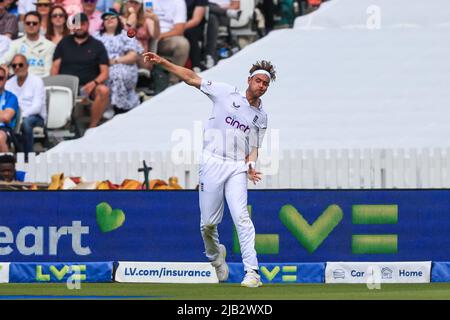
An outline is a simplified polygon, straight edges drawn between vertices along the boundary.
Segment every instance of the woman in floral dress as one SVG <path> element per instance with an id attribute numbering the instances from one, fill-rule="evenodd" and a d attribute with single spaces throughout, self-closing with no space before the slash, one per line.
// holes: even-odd
<path id="1" fill-rule="evenodd" d="M 137 62 L 139 57 L 143 51 L 143 49 L 139 42 L 134 38 L 129 38 L 124 30 L 118 14 L 115 10 L 110 10 L 102 15 L 103 24 L 101 29 L 96 36 L 105 46 L 110 60 L 109 77 L 107 84 L 110 89 L 111 95 L 111 104 L 114 108 L 115 113 L 123 113 L 135 107 L 140 104 L 139 97 L 135 90 L 138 78 L 138 73 Z"/>

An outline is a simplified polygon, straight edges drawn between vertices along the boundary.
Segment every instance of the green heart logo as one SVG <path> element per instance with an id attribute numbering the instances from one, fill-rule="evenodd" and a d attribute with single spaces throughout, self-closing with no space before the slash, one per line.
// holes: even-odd
<path id="1" fill-rule="evenodd" d="M 106 202 L 102 202 L 96 206 L 96 220 L 99 227 L 102 232 L 109 232 L 114 230 L 118 228 L 123 224 L 125 220 L 125 216 L 124 212 L 120 209 L 112 209 L 110 205 Z"/>
<path id="2" fill-rule="evenodd" d="M 279 217 L 282 222 L 309 253 L 314 252 L 340 222 L 343 218 L 343 213 L 340 207 L 336 205 L 330 205 L 316 220 L 311 226 L 298 211 L 296 208 L 291 205 L 284 205 L 279 212 Z"/>

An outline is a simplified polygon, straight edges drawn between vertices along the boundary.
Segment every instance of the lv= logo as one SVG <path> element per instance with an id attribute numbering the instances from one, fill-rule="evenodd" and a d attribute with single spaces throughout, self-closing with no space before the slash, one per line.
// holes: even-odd
<path id="1" fill-rule="evenodd" d="M 305 249 L 310 253 L 315 252 L 331 233 L 341 222 L 344 216 L 342 209 L 338 205 L 334 204 L 327 207 L 317 219 L 311 225 L 293 205 L 287 204 L 280 209 L 279 218 L 282 223 Z M 354 234 L 352 237 L 352 254 L 390 254 L 398 252 L 398 238 L 397 234 Z M 387 205 L 352 205 L 352 224 L 357 225 L 397 224 L 398 220 L 398 206 L 389 204 Z M 255 241 L 255 247 L 258 254 L 279 254 L 279 234 L 256 234 Z M 235 227 L 233 233 L 233 252 L 240 255 L 240 249 L 238 236 Z M 248 210 L 251 218 L 252 214 L 252 206 L 248 205 Z"/>

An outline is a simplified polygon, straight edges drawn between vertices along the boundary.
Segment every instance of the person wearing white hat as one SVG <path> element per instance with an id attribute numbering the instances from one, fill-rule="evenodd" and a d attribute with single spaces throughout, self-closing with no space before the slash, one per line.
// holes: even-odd
<path id="1" fill-rule="evenodd" d="M 254 64 L 249 71 L 248 86 L 245 91 L 239 91 L 236 87 L 226 84 L 203 79 L 192 70 L 176 65 L 161 57 L 151 52 L 146 52 L 144 56 L 145 61 L 160 65 L 168 71 L 189 85 L 199 89 L 211 99 L 214 106 L 209 118 L 205 125 L 202 157 L 199 173 L 199 202 L 201 214 L 200 226 L 205 248 L 205 254 L 215 268 L 219 281 L 226 281 L 228 277 L 228 267 L 225 261 L 226 250 L 224 245 L 220 244 L 217 228 L 222 219 L 224 210 L 224 197 L 226 198 L 238 235 L 244 267 L 246 273 L 241 285 L 248 287 L 258 287 L 262 284 L 260 279 L 258 263 L 255 247 L 255 230 L 247 209 L 247 178 L 255 184 L 261 180 L 261 173 L 255 170 L 258 154 L 267 126 L 267 115 L 263 109 L 263 105 L 260 97 L 265 94 L 271 81 L 276 79 L 275 67 L 268 61 L 261 61 Z"/>

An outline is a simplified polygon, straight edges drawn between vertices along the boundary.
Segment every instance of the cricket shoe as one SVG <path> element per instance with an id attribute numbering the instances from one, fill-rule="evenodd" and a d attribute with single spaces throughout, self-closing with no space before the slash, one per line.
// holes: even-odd
<path id="1" fill-rule="evenodd" d="M 219 247 L 219 254 L 216 260 L 212 261 L 211 263 L 215 268 L 217 276 L 220 282 L 223 282 L 227 280 L 229 275 L 229 269 L 227 263 L 225 262 L 226 254 L 226 249 L 224 245 L 220 244 Z"/>
<path id="2" fill-rule="evenodd" d="M 260 279 L 260 276 L 256 271 L 252 270 L 251 271 L 247 271 L 243 280 L 241 283 L 241 286 L 252 288 L 262 286 L 262 283 Z"/>

